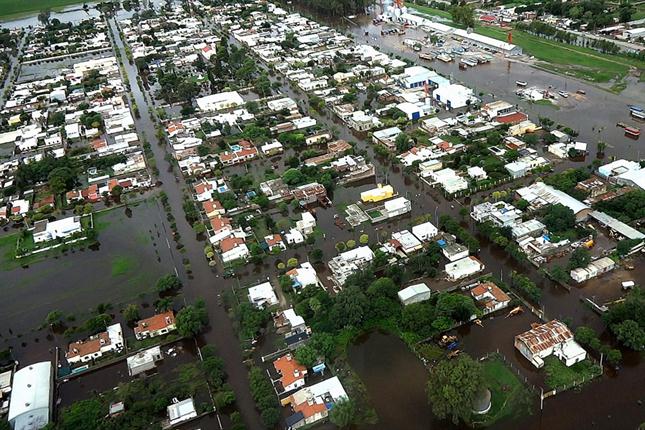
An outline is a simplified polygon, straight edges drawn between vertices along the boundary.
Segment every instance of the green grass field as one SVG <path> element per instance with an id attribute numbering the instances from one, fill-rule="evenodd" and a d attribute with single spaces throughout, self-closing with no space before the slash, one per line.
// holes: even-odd
<path id="1" fill-rule="evenodd" d="M 450 12 L 430 7 L 426 6 L 418 5 L 410 5 L 409 7 L 418 11 L 429 15 L 433 15 L 450 20 L 452 19 Z"/>
<path id="2" fill-rule="evenodd" d="M 85 3 L 84 1 L 74 0 L 0 0 L 0 20 L 5 20 L 22 16 L 29 14 L 36 14 L 42 10 L 50 8 L 48 9 L 56 10 L 68 6 L 77 4 L 80 6 Z"/>
<path id="3" fill-rule="evenodd" d="M 494 358 L 486 360 L 482 363 L 482 368 L 485 382 L 487 387 L 491 392 L 491 410 L 485 415 L 476 417 L 474 424 L 481 426 L 489 426 L 502 419 L 516 417 L 530 412 L 530 394 L 528 390 L 511 370 L 499 359 Z"/>
<path id="4" fill-rule="evenodd" d="M 593 82 L 602 83 L 608 82 L 613 79 L 620 80 L 626 76 L 631 66 L 645 70 L 645 63 L 633 59 L 600 53 L 591 49 L 551 41 L 517 30 L 513 30 L 513 43 L 522 47 L 525 53 L 533 56 L 537 59 L 546 63 L 540 66 L 558 73 L 570 75 Z M 490 27 L 478 27 L 475 32 L 500 40 L 507 41 L 507 33 L 502 29 Z"/>

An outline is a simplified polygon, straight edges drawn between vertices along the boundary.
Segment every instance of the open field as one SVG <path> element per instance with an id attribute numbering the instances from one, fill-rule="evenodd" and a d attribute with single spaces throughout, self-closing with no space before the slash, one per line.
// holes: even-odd
<path id="1" fill-rule="evenodd" d="M 430 7 L 426 6 L 418 5 L 410 5 L 409 7 L 418 11 L 429 15 L 433 15 L 450 20 L 452 19 L 450 12 Z"/>
<path id="2" fill-rule="evenodd" d="M 65 315 L 85 313 L 99 303 L 111 303 L 116 304 L 136 301 L 145 294 L 153 292 L 156 281 L 159 277 L 172 271 L 174 266 L 164 239 L 155 201 L 144 201 L 132 207 L 132 216 L 128 217 L 123 207 L 95 214 L 99 245 L 90 247 L 86 244 L 65 252 L 60 251 L 26 258 L 27 267 L 21 268 L 19 263 L 13 264 L 6 258 L 14 252 L 17 235 L 7 236 L 0 239 L 0 256 L 2 260 L 2 280 L 0 287 L 0 294 L 4 299 L 0 305 L 0 313 L 11 323 L 14 330 L 25 330 L 37 327 L 51 310 L 61 310 Z"/>
<path id="3" fill-rule="evenodd" d="M 645 64 L 634 59 L 600 53 L 594 50 L 548 40 L 517 30 L 513 30 L 513 43 L 522 47 L 525 53 L 533 56 L 537 59 L 548 64 L 540 64 L 546 68 L 562 74 L 572 75 L 582 79 L 599 83 L 609 82 L 613 79 L 620 80 L 627 75 L 631 66 L 643 69 Z M 498 28 L 480 26 L 476 29 L 477 33 L 505 41 L 507 40 L 507 32 Z"/>
<path id="4" fill-rule="evenodd" d="M 77 0 L 0 0 L 0 20 L 5 20 L 10 18 L 14 18 L 26 15 L 32 13 L 36 14 L 42 10 L 47 9 L 58 9 L 72 5 L 77 5 L 81 6 L 86 2 Z"/>

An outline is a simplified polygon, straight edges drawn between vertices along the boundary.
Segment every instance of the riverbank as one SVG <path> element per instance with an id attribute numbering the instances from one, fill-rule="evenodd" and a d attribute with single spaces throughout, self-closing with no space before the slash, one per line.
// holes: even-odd
<path id="1" fill-rule="evenodd" d="M 36 14 L 43 10 L 48 9 L 56 11 L 61 11 L 69 6 L 76 5 L 81 6 L 88 3 L 81 0 L 33 0 L 27 1 L 5 0 L 0 0 L 0 23 L 11 20 L 25 17 L 34 14 Z"/>

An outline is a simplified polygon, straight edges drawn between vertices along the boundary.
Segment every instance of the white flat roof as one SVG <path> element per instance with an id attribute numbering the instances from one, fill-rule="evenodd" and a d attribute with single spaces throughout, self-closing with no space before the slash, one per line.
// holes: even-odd
<path id="1" fill-rule="evenodd" d="M 46 416 L 48 422 L 51 395 L 52 389 L 51 385 L 52 381 L 52 367 L 51 362 L 46 361 L 32 364 L 17 371 L 14 375 L 12 390 L 11 400 L 9 409 L 8 420 L 11 421 L 25 414 L 37 416 Z M 22 428 L 27 429 L 26 422 Z"/>

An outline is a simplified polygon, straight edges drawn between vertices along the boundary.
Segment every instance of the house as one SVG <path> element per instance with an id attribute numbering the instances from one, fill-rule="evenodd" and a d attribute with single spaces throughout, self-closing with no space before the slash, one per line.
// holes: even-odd
<path id="1" fill-rule="evenodd" d="M 216 218 L 224 215 L 226 211 L 222 205 L 218 200 L 214 200 L 210 199 L 212 200 L 207 200 L 202 202 L 202 207 L 206 216 L 210 219 Z"/>
<path id="2" fill-rule="evenodd" d="M 606 179 L 610 179 L 626 173 L 630 171 L 639 171 L 641 167 L 640 168 L 640 163 L 623 159 L 619 159 L 599 167 L 598 170 L 598 174 L 602 177 Z"/>
<path id="3" fill-rule="evenodd" d="M 504 116 L 515 112 L 516 110 L 515 106 L 512 104 L 503 100 L 496 100 L 496 101 L 484 104 L 481 109 L 482 114 L 492 120 L 499 116 Z"/>
<path id="4" fill-rule="evenodd" d="M 135 337 L 139 340 L 146 338 L 150 338 L 164 335 L 176 329 L 175 317 L 173 310 L 168 310 L 168 311 L 155 315 L 149 318 L 138 321 L 137 325 L 134 329 Z"/>
<path id="5" fill-rule="evenodd" d="M 126 361 L 129 375 L 134 376 L 155 369 L 157 362 L 163 360 L 163 355 L 159 345 L 151 348 L 141 351 L 131 356 L 127 357 Z"/>
<path id="6" fill-rule="evenodd" d="M 612 270 L 615 268 L 616 264 L 614 260 L 608 257 L 603 257 L 599 259 L 590 263 L 587 267 L 581 268 L 577 268 L 570 271 L 570 275 L 572 279 L 579 283 L 585 282 L 587 280 L 599 276 Z"/>
<path id="7" fill-rule="evenodd" d="M 450 261 L 453 262 L 468 257 L 469 251 L 467 247 L 455 242 L 449 243 L 446 244 L 444 241 L 438 241 L 441 243 L 445 243 L 441 246 L 443 255 Z"/>
<path id="8" fill-rule="evenodd" d="M 376 131 L 372 134 L 372 140 L 374 144 L 380 144 L 391 150 L 395 150 L 396 148 L 395 142 L 396 138 L 402 132 L 397 126 L 388 128 Z"/>
<path id="9" fill-rule="evenodd" d="M 221 232 L 226 230 L 228 231 L 232 230 L 230 218 L 218 216 L 210 219 L 210 225 L 213 230 L 214 236 Z"/>
<path id="10" fill-rule="evenodd" d="M 191 419 L 197 417 L 197 412 L 194 403 L 193 398 L 188 398 L 179 402 L 175 397 L 170 405 L 167 408 L 168 421 L 170 426 L 174 426 L 180 423 Z"/>
<path id="11" fill-rule="evenodd" d="M 52 240 L 65 239 L 73 235 L 82 231 L 80 217 L 74 216 L 51 222 L 46 219 L 35 222 L 32 230 L 34 243 L 39 243 Z"/>
<path id="12" fill-rule="evenodd" d="M 11 394 L 8 413 L 6 419 L 13 430 L 40 430 L 50 422 L 52 411 L 54 387 L 54 374 L 51 361 L 44 361 L 29 365 L 20 369 L 14 373 L 11 388 Z M 6 401 L 3 396 L 3 403 Z"/>
<path id="13" fill-rule="evenodd" d="M 306 211 L 301 214 L 301 220 L 296 221 L 296 228 L 303 236 L 307 236 L 313 233 L 316 226 L 316 221 L 313 215 L 310 212 Z"/>
<path id="14" fill-rule="evenodd" d="M 468 176 L 472 179 L 476 181 L 478 181 L 483 180 L 487 178 L 487 174 L 485 170 L 481 167 L 477 166 L 471 166 L 473 167 L 468 167 L 467 172 Z"/>
<path id="15" fill-rule="evenodd" d="M 292 286 L 295 290 L 309 286 L 323 286 L 319 279 L 316 272 L 311 263 L 307 262 L 303 262 L 300 267 L 292 269 L 286 272 L 286 276 L 290 277 L 292 281 Z"/>
<path id="16" fill-rule="evenodd" d="M 100 358 L 104 354 L 110 352 L 120 352 L 124 347 L 124 342 L 121 325 L 119 323 L 108 326 L 106 331 L 89 337 L 88 339 L 74 342 L 69 344 L 68 350 L 65 356 L 67 360 L 70 364 L 80 363 L 85 363 Z"/>
<path id="17" fill-rule="evenodd" d="M 434 134 L 448 127 L 449 123 L 437 117 L 432 117 L 425 119 L 421 120 L 421 128 L 431 134 Z"/>
<path id="18" fill-rule="evenodd" d="M 428 242 L 438 234 L 438 229 L 430 222 L 424 222 L 426 223 L 419 224 L 412 227 L 412 232 L 420 241 L 424 242 Z"/>
<path id="19" fill-rule="evenodd" d="M 396 249 L 402 251 L 406 255 L 410 255 L 422 249 L 423 245 L 421 241 L 408 230 L 404 230 L 392 233 L 392 238 L 390 242 Z"/>
<path id="20" fill-rule="evenodd" d="M 330 409 L 333 408 L 334 403 L 339 401 L 348 397 L 344 389 L 337 376 L 332 377 L 311 386 L 302 388 L 298 391 L 281 401 L 282 405 L 290 405 L 293 411 L 292 415 L 286 418 L 286 425 L 288 429 L 296 429 L 306 425 L 310 425 L 327 417 Z"/>
<path id="21" fill-rule="evenodd" d="M 278 249 L 283 251 L 286 250 L 286 246 L 284 243 L 280 234 L 271 234 L 264 237 L 264 242 L 266 243 L 267 247 L 268 250 L 273 251 L 274 249 Z"/>
<path id="22" fill-rule="evenodd" d="M 411 201 L 403 197 L 399 197 L 386 201 L 383 205 L 383 214 L 388 218 L 393 218 L 402 215 L 411 211 Z"/>
<path id="23" fill-rule="evenodd" d="M 513 179 L 517 179 L 526 176 L 528 170 L 528 166 L 524 163 L 520 161 L 514 161 L 516 162 L 507 163 L 504 167 L 509 173 Z"/>
<path id="24" fill-rule="evenodd" d="M 388 199 L 394 196 L 394 188 L 390 185 L 384 185 L 378 184 L 376 188 L 362 192 L 361 193 L 361 200 L 365 203 L 369 202 L 373 203 Z"/>
<path id="25" fill-rule="evenodd" d="M 290 353 L 277 359 L 273 362 L 273 366 L 280 376 L 279 380 L 280 386 L 278 390 L 279 392 L 284 393 L 292 391 L 302 387 L 305 385 L 305 377 L 307 374 L 307 368 L 298 362 Z"/>
<path id="26" fill-rule="evenodd" d="M 304 243 L 305 239 L 302 233 L 298 230 L 294 228 L 293 228 L 288 231 L 288 232 L 284 234 L 284 237 L 287 242 L 287 244 L 292 245 L 297 245 L 303 243 Z"/>
<path id="27" fill-rule="evenodd" d="M 416 120 L 428 115 L 432 113 L 434 109 L 430 104 L 426 104 L 418 103 L 418 104 L 407 102 L 396 104 L 396 108 L 403 112 L 409 120 Z"/>
<path id="28" fill-rule="evenodd" d="M 503 201 L 493 203 L 486 202 L 473 206 L 470 216 L 478 222 L 482 223 L 489 221 L 499 227 L 510 227 L 516 224 L 522 215 L 522 211 Z"/>
<path id="29" fill-rule="evenodd" d="M 452 194 L 464 190 L 468 189 L 468 181 L 463 178 L 456 173 L 453 169 L 449 168 L 444 169 L 430 172 L 429 177 L 435 184 L 439 184 L 447 193 Z"/>
<path id="30" fill-rule="evenodd" d="M 243 238 L 237 237 L 227 237 L 222 240 L 219 244 L 221 252 L 221 256 L 222 262 L 227 263 L 233 261 L 245 259 L 250 256 L 250 252 Z"/>
<path id="31" fill-rule="evenodd" d="M 296 314 L 293 308 L 289 308 L 279 313 L 274 318 L 274 323 L 277 328 L 282 329 L 286 327 L 290 332 L 299 332 L 308 330 L 304 318 Z"/>
<path id="32" fill-rule="evenodd" d="M 250 302 L 255 306 L 259 308 L 262 308 L 278 304 L 279 302 L 277 297 L 270 282 L 266 282 L 249 288 L 248 293 L 248 297 Z"/>
<path id="33" fill-rule="evenodd" d="M 514 345 L 527 360 L 537 368 L 543 367 L 545 358 L 551 355 L 555 355 L 558 358 L 568 367 L 585 359 L 586 357 L 586 352 L 574 339 L 573 334 L 565 324 L 557 320 L 552 320 L 516 336 L 515 335 Z"/>
<path id="34" fill-rule="evenodd" d="M 491 282 L 484 282 L 476 286 L 470 290 L 471 296 L 484 311 L 484 315 L 507 307 L 511 300 L 509 296 L 496 285 Z"/>
<path id="35" fill-rule="evenodd" d="M 413 66 L 405 68 L 403 73 L 397 77 L 398 84 L 405 88 L 409 89 L 414 88 L 422 88 L 429 85 L 432 78 L 438 74 L 422 66 Z"/>
<path id="36" fill-rule="evenodd" d="M 293 196 L 299 203 L 303 207 L 317 202 L 325 206 L 331 204 L 327 196 L 327 191 L 323 185 L 314 182 L 297 187 L 292 192 Z"/>
<path id="37" fill-rule="evenodd" d="M 260 147 L 261 152 L 266 156 L 273 156 L 282 153 L 284 150 L 283 145 L 277 140 L 275 139 L 270 142 L 268 142 Z"/>
<path id="38" fill-rule="evenodd" d="M 355 111 L 351 113 L 346 120 L 349 127 L 357 131 L 362 132 L 370 130 L 381 125 L 380 121 L 375 117 L 361 110 L 359 111 Z"/>
<path id="39" fill-rule="evenodd" d="M 516 224 L 511 227 L 511 234 L 513 239 L 519 240 L 525 237 L 529 236 L 534 237 L 541 236 L 547 227 L 543 223 L 536 219 L 531 219 L 521 223 Z"/>
<path id="40" fill-rule="evenodd" d="M 454 281 L 469 277 L 470 276 L 483 270 L 485 266 L 483 263 L 473 256 L 469 256 L 445 265 L 445 270 L 449 280 Z"/>
<path id="41" fill-rule="evenodd" d="M 349 275 L 363 268 L 373 260 L 374 256 L 374 252 L 367 246 L 361 246 L 354 249 L 343 252 L 329 261 L 328 265 L 332 273 L 334 281 L 339 285 L 342 286 Z"/>
<path id="42" fill-rule="evenodd" d="M 244 104 L 244 101 L 237 91 L 231 91 L 229 92 L 223 92 L 202 97 L 195 99 L 197 105 L 202 112 L 218 111 L 232 108 L 240 106 Z"/>
<path id="43" fill-rule="evenodd" d="M 418 284 L 412 285 L 398 292 L 399 299 L 404 306 L 415 303 L 421 302 L 427 300 L 431 297 L 432 292 L 425 283 L 420 283 Z"/>

